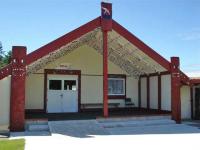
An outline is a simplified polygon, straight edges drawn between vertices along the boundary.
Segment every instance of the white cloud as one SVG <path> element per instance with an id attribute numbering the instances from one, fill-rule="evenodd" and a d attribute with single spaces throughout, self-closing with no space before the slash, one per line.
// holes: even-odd
<path id="1" fill-rule="evenodd" d="M 200 77 L 200 64 L 198 63 L 194 64 L 190 64 L 183 67 L 184 72 L 190 77 Z"/>
<path id="2" fill-rule="evenodd" d="M 198 28 L 194 28 L 196 29 L 193 29 L 190 31 L 184 33 L 178 34 L 178 37 L 182 40 L 187 41 L 200 40 L 200 29 Z"/>
<path id="3" fill-rule="evenodd" d="M 186 75 L 190 77 L 200 77 L 200 71 L 195 71 L 191 72 L 186 72 Z"/>

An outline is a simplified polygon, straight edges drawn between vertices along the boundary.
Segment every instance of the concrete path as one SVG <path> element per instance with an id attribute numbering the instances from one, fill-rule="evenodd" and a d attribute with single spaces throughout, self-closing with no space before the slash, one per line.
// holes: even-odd
<path id="1" fill-rule="evenodd" d="M 85 137 L 89 137 L 92 135 L 126 135 L 145 134 L 175 134 L 196 133 L 200 133 L 200 129 L 197 127 L 190 126 L 185 124 L 175 124 L 175 122 L 169 119 L 165 119 L 145 120 L 117 120 L 113 119 L 115 120 L 87 120 L 59 121 L 53 121 L 49 122 L 50 132 L 53 134 L 58 134 L 75 137 L 79 137 L 81 138 Z"/>
<path id="2" fill-rule="evenodd" d="M 140 120 L 141 121 L 128 119 L 126 120 L 115 119 L 113 120 L 91 120 L 57 121 L 49 122 L 50 132 L 51 130 L 51 136 L 39 135 L 33 134 L 33 136 L 24 134 L 17 136 L 17 133 L 11 134 L 16 136 L 12 138 L 26 138 L 26 150 L 41 150 L 45 149 L 52 150 L 69 150 L 82 149 L 93 150 L 104 149 L 110 147 L 115 150 L 127 148 L 148 149 L 164 149 L 174 149 L 177 145 L 177 149 L 189 149 L 199 147 L 200 131 L 199 126 L 194 126 L 188 125 L 188 123 L 179 125 L 168 119 Z"/>
<path id="3" fill-rule="evenodd" d="M 51 121 L 49 122 L 49 126 L 51 134 L 59 134 L 69 136 L 82 138 L 86 137 L 90 137 L 92 135 L 109 135 L 110 133 L 103 128 L 96 120 L 74 120 L 72 121 Z"/>

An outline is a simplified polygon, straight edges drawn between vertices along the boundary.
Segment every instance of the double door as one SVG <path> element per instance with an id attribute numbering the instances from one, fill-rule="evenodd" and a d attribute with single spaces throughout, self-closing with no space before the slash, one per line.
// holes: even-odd
<path id="1" fill-rule="evenodd" d="M 74 75 L 48 75 L 47 94 L 47 112 L 50 113 L 55 113 L 74 112 L 78 112 L 78 76 Z"/>

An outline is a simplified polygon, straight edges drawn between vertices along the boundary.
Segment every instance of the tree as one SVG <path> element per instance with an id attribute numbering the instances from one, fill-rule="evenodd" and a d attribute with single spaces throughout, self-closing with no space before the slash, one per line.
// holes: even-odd
<path id="1" fill-rule="evenodd" d="M 9 64 L 11 60 L 11 56 L 12 52 L 10 51 L 9 51 L 4 55 L 3 60 L 4 65 L 5 64 Z"/>
<path id="2" fill-rule="evenodd" d="M 11 57 L 11 51 L 8 51 L 6 54 L 3 50 L 3 47 L 1 41 L 0 42 L 0 68 L 4 67 L 5 66 L 10 63 Z"/>
<path id="3" fill-rule="evenodd" d="M 2 61 L 3 55 L 3 47 L 1 41 L 0 42 L 0 61 Z"/>
<path id="4" fill-rule="evenodd" d="M 0 67 L 1 69 L 4 65 L 3 60 L 3 47 L 1 41 L 0 42 Z"/>

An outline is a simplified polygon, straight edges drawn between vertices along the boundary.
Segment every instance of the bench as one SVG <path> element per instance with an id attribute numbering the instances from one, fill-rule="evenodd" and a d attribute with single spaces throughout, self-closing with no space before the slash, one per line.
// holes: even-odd
<path id="1" fill-rule="evenodd" d="M 103 103 L 84 103 L 86 104 L 81 104 L 81 108 L 84 109 L 90 107 L 88 108 L 95 107 L 103 107 Z M 119 107 L 120 103 L 108 103 L 108 106 L 111 106 L 117 108 Z"/>
<path id="2" fill-rule="evenodd" d="M 125 98 L 125 107 L 134 107 L 135 104 L 132 102 L 131 98 Z"/>

